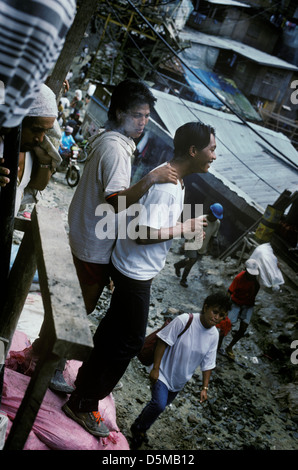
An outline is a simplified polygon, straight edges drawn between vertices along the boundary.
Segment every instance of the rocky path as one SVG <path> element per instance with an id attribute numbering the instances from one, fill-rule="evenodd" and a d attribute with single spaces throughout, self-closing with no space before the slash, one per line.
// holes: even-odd
<path id="1" fill-rule="evenodd" d="M 291 317 L 291 305 L 295 305 L 295 294 L 286 290 L 280 295 L 274 295 L 262 292 L 259 298 L 254 320 L 249 328 L 247 337 L 236 345 L 237 362 L 232 362 L 222 354 L 218 354 L 217 367 L 211 378 L 208 403 L 200 404 L 201 374 L 199 370 L 175 400 L 148 432 L 149 444 L 143 445 L 141 449 L 162 450 L 292 450 L 298 449 L 298 415 L 290 414 L 288 401 L 277 400 L 277 394 L 287 398 L 289 390 L 295 389 L 295 385 L 287 385 L 297 374 L 297 366 L 290 364 L 290 336 L 278 325 Z M 229 263 L 219 263 L 208 256 L 201 265 L 200 274 L 196 265 L 192 275 L 190 286 L 186 289 L 180 286 L 172 265 L 179 256 L 174 249 L 169 255 L 165 270 L 154 280 L 149 326 L 154 328 L 162 323 L 163 317 L 162 313 L 173 307 L 183 312 L 198 312 L 202 301 L 211 287 L 216 286 L 226 288 L 233 277 L 233 260 Z M 123 378 L 123 389 L 115 393 L 118 417 L 118 422 L 125 435 L 130 436 L 129 426 L 150 398 L 149 384 L 145 368 L 135 358 Z M 287 339 L 286 345 L 279 347 L 278 339 L 283 334 Z M 270 316 L 275 319 L 269 322 L 267 315 L 270 306 Z M 287 297 L 285 303 L 279 296 Z M 295 409 L 297 413 L 297 394 Z M 232 274 L 226 274 L 228 269 Z M 284 393 L 281 386 L 285 386 Z"/>

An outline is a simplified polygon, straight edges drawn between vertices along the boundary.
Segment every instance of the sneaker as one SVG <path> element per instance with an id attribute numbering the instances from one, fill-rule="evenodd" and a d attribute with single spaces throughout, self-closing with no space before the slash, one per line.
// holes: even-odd
<path id="1" fill-rule="evenodd" d="M 188 287 L 188 285 L 187 281 L 182 279 L 180 282 L 180 285 L 186 288 Z"/>
<path id="2" fill-rule="evenodd" d="M 107 427 L 103 422 L 103 419 L 98 411 L 88 412 L 80 412 L 71 410 L 67 404 L 64 404 L 62 408 L 66 415 L 72 419 L 85 428 L 88 432 L 97 437 L 106 437 L 109 435 L 109 431 Z"/>
<path id="3" fill-rule="evenodd" d="M 174 264 L 174 266 L 176 275 L 178 276 L 176 277 L 180 277 L 180 269 L 177 265 L 177 263 Z"/>
<path id="4" fill-rule="evenodd" d="M 70 394 L 74 391 L 74 388 L 68 385 L 64 379 L 62 371 L 60 371 L 56 370 L 54 376 L 51 380 L 49 386 L 50 389 L 55 392 L 59 392 L 63 393 Z"/>

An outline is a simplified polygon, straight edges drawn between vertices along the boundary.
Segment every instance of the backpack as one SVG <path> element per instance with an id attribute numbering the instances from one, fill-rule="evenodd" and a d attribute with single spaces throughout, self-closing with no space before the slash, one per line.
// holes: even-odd
<path id="1" fill-rule="evenodd" d="M 167 326 L 171 321 L 169 317 L 161 327 L 149 334 L 145 339 L 142 348 L 137 356 L 141 363 L 146 366 L 150 366 L 154 361 L 154 354 L 157 342 L 158 336 L 157 338 L 157 333 Z M 189 315 L 189 319 L 185 327 L 182 332 L 178 336 L 178 338 L 188 329 L 193 319 L 193 315 L 191 312 Z"/>

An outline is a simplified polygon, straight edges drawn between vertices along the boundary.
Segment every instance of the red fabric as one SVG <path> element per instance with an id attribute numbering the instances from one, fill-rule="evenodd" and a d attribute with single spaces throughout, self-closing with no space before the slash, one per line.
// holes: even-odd
<path id="1" fill-rule="evenodd" d="M 110 431 L 110 435 L 106 438 L 96 438 L 86 431 L 77 423 L 65 415 L 61 408 L 68 398 L 48 390 L 46 393 L 29 436 L 23 450 L 129 450 L 128 442 L 120 431 L 116 422 L 116 410 L 113 395 L 111 394 L 103 400 L 99 401 L 99 409 L 106 425 Z M 10 421 L 8 425 L 7 435 L 22 400 L 30 378 L 24 374 L 8 368 L 8 364 L 17 370 L 23 367 L 28 370 L 28 362 L 32 366 L 27 337 L 22 333 L 16 332 L 12 344 L 11 349 L 5 369 L 1 407 L 1 411 L 7 414 Z M 66 382 L 73 385 L 78 369 L 82 363 L 72 360 L 67 362 L 64 374 Z M 19 350 L 17 355 L 13 349 Z"/>
<path id="2" fill-rule="evenodd" d="M 227 316 L 226 318 L 216 325 L 216 327 L 221 331 L 219 331 L 221 336 L 226 336 L 230 331 L 232 327 L 232 324 L 229 318 Z"/>
<path id="3" fill-rule="evenodd" d="M 250 306 L 254 305 L 256 295 L 259 289 L 259 283 L 254 279 L 250 280 L 246 275 L 246 271 L 242 271 L 235 277 L 230 286 L 228 290 L 231 294 L 232 301 L 239 305 L 243 305 Z"/>
<path id="4" fill-rule="evenodd" d="M 83 261 L 79 259 L 74 255 L 73 256 L 74 264 L 76 269 L 79 280 L 82 284 L 88 285 L 92 285 L 97 284 L 104 288 L 109 282 L 109 264 L 100 264 L 88 262 Z"/>

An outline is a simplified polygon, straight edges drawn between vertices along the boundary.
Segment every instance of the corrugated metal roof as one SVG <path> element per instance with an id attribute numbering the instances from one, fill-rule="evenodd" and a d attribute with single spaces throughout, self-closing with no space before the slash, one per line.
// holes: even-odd
<path id="1" fill-rule="evenodd" d="M 258 125 L 248 123 L 254 129 L 277 149 L 276 151 L 260 137 L 235 116 L 190 102 L 162 92 L 151 89 L 157 99 L 155 108 L 160 118 L 173 138 L 177 128 L 187 122 L 199 120 L 214 127 L 216 131 L 217 151 L 217 159 L 212 165 L 209 171 L 222 181 L 233 190 L 244 197 L 252 204 L 264 210 L 268 204 L 274 203 L 280 194 L 286 189 L 292 192 L 298 190 L 298 170 L 291 165 L 278 151 L 282 153 L 295 164 L 298 165 L 298 153 L 292 145 L 289 139 L 284 135 Z"/>
<path id="2" fill-rule="evenodd" d="M 209 35 L 198 31 L 186 28 L 178 34 L 182 40 L 187 40 L 199 44 L 220 49 L 226 49 L 231 50 L 259 64 L 282 69 L 297 71 L 298 67 L 279 58 L 237 41 L 231 39 L 213 35 Z"/>

